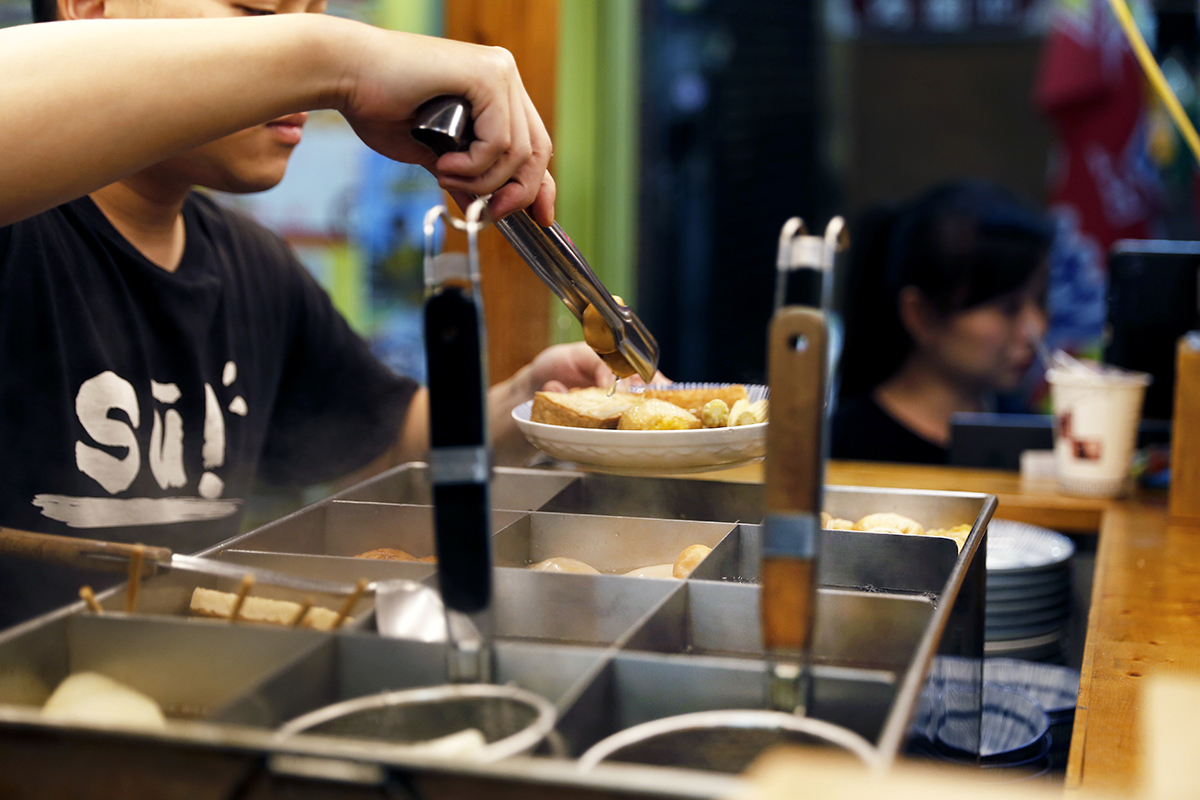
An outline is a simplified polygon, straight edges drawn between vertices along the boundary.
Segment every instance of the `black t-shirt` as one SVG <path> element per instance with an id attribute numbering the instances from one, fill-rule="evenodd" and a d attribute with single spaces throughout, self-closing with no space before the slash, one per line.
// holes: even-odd
<path id="1" fill-rule="evenodd" d="M 281 485 L 303 485 L 332 479 L 370 462 L 396 440 L 416 385 L 378 363 L 282 240 L 247 218 L 194 193 L 185 204 L 186 245 L 178 270 L 168 273 L 143 257 L 86 197 L 0 230 L 0 525 L 41 532 L 169 546 L 179 552 L 193 552 L 237 533 L 244 504 L 256 478 Z M 74 599 L 80 577 L 57 566 L 41 570 L 34 562 L 0 557 L 0 623 Z"/>
<path id="2" fill-rule="evenodd" d="M 839 459 L 938 464 L 949 463 L 948 450 L 916 434 L 884 411 L 869 394 L 846 399 L 840 402 L 831 423 L 831 457 Z"/>

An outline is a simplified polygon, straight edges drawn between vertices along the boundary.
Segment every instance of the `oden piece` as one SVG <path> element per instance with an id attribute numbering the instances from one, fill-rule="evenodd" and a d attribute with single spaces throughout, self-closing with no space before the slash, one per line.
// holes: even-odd
<path id="1" fill-rule="evenodd" d="M 290 625 L 302 607 L 297 603 L 252 596 L 246 597 L 239 612 L 238 621 L 259 622 L 284 626 Z M 194 591 L 190 606 L 191 613 L 196 616 L 228 619 L 238 596 L 234 594 L 197 587 Z M 320 630 L 332 630 L 337 622 L 337 613 L 329 609 L 315 606 L 308 610 L 301 622 L 301 626 Z"/>
<path id="2" fill-rule="evenodd" d="M 552 557 L 531 566 L 530 569 L 536 571 L 582 574 L 599 574 L 598 570 L 582 561 L 568 557 Z"/>
<path id="3" fill-rule="evenodd" d="M 681 579 L 687 578 L 699 563 L 711 552 L 711 548 L 701 544 L 695 544 L 684 549 L 680 554 L 674 564 L 672 572 L 673 577 Z"/>
<path id="4" fill-rule="evenodd" d="M 150 728 L 164 728 L 167 722 L 159 704 L 145 694 L 99 673 L 85 671 L 71 674 L 59 685 L 43 706 L 42 713 L 46 718 L 64 722 Z"/>
<path id="5" fill-rule="evenodd" d="M 437 563 L 437 558 L 433 555 L 422 557 L 417 557 L 401 549 L 384 547 L 375 549 L 356 555 L 355 558 L 361 558 L 377 560 L 397 561 L 423 563 Z"/>
<path id="6" fill-rule="evenodd" d="M 698 429 L 703 425 L 698 417 L 683 408 L 662 400 L 648 399 L 627 409 L 620 417 L 617 427 L 621 430 L 650 430 L 654 431 Z"/>
<path id="7" fill-rule="evenodd" d="M 713 399 L 720 399 L 731 409 L 738 400 L 748 400 L 748 393 L 744 385 L 736 384 L 728 386 L 712 388 L 682 389 L 661 389 L 647 388 L 642 395 L 646 399 L 664 400 L 687 410 L 698 417 L 702 414 L 703 406 Z"/>
<path id="8" fill-rule="evenodd" d="M 594 388 L 572 390 L 566 393 L 536 392 L 530 416 L 533 422 L 563 426 L 589 428 L 616 428 L 621 415 L 628 409 L 640 402 L 640 397 L 624 392 L 618 392 L 609 397 L 606 389 Z"/>

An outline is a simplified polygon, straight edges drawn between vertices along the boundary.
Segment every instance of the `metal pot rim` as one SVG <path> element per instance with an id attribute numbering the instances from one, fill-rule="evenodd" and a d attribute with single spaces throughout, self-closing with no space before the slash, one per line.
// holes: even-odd
<path id="1" fill-rule="evenodd" d="M 277 730 L 277 737 L 285 738 L 304 733 L 315 726 L 346 715 L 375 708 L 429 704 L 453 700 L 476 699 L 504 699 L 527 705 L 535 710 L 537 716 L 530 725 L 518 732 L 488 744 L 481 750 L 477 761 L 491 762 L 530 751 L 540 743 L 553 729 L 557 720 L 557 712 L 553 704 L 541 696 L 515 686 L 487 684 L 444 684 L 440 685 L 384 692 L 342 701 L 319 708 L 286 722 Z M 384 744 L 402 753 L 409 748 L 406 744 Z M 377 740 L 365 739 L 378 745 Z"/>
<path id="2" fill-rule="evenodd" d="M 665 734 L 689 730 L 720 727 L 778 729 L 813 735 L 850 752 L 868 767 L 874 768 L 878 763 L 878 752 L 869 742 L 853 731 L 823 720 L 768 710 L 714 710 L 685 714 L 649 721 L 618 732 L 596 743 L 580 757 L 578 765 L 581 770 L 588 771 L 622 748 Z"/>

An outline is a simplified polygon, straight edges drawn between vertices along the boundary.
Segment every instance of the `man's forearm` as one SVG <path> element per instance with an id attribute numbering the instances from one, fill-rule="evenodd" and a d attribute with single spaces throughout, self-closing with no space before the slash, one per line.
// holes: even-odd
<path id="1" fill-rule="evenodd" d="M 296 111 L 337 105 L 347 59 L 338 53 L 335 31 L 360 27 L 357 23 L 314 15 L 296 14 L 251 19 L 85 20 L 22 26 L 0 31 L 0 103 L 6 112 L 0 118 L 0 225 L 16 221 L 89 192 L 162 159 L 233 132 Z"/>

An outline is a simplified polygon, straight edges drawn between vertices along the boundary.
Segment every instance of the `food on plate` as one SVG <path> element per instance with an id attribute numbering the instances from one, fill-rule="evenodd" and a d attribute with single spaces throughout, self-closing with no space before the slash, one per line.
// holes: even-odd
<path id="1" fill-rule="evenodd" d="M 238 616 L 239 621 L 259 622 L 278 625 L 291 626 L 304 607 L 294 602 L 250 596 L 245 598 Z M 191 613 L 196 616 L 229 619 L 237 598 L 236 594 L 197 587 L 194 591 L 190 605 Z M 319 630 L 332 630 L 337 623 L 338 613 L 326 608 L 313 606 L 305 611 L 299 625 Z"/>
<path id="2" fill-rule="evenodd" d="M 532 422 L 561 426 L 599 429 L 644 430 L 691 430 L 701 428 L 715 428 L 762 423 L 766 421 L 768 406 L 766 398 L 750 403 L 744 384 L 711 388 L 683 389 L 658 389 L 648 388 L 641 392 L 622 391 L 611 393 L 598 387 L 571 390 L 565 393 L 536 392 L 529 418 Z"/>
<path id="3" fill-rule="evenodd" d="M 99 673 L 85 671 L 70 675 L 55 689 L 42 708 L 43 715 L 49 719 L 65 722 L 147 728 L 165 728 L 166 719 L 159 705 L 150 697 L 128 686 Z"/>
<path id="4" fill-rule="evenodd" d="M 636 568 L 623 574 L 627 576 L 645 578 L 664 578 L 671 579 L 675 578 L 673 563 L 669 563 Z"/>
<path id="5" fill-rule="evenodd" d="M 687 578 L 699 563 L 711 552 L 711 548 L 701 544 L 695 544 L 684 549 L 673 564 L 673 577 L 682 579 Z"/>
<path id="6" fill-rule="evenodd" d="M 704 388 L 678 389 L 659 389 L 647 387 L 641 395 L 646 399 L 664 400 L 685 409 L 699 417 L 705 405 L 714 399 L 720 399 L 731 409 L 738 400 L 748 400 L 748 393 L 746 387 L 741 384 Z"/>
<path id="7" fill-rule="evenodd" d="M 900 533 L 916 535 L 922 535 L 926 532 L 921 524 L 905 516 L 892 512 L 883 512 L 868 515 L 859 520 L 855 525 L 855 530 L 873 532 L 879 532 Z"/>
<path id="8" fill-rule="evenodd" d="M 538 571 L 584 574 L 599 574 L 598 570 L 579 560 L 567 557 L 552 557 L 531 566 L 530 569 Z"/>
<path id="9" fill-rule="evenodd" d="M 377 548 L 357 555 L 354 557 L 367 559 L 412 562 L 421 563 L 437 563 L 436 556 L 417 557 L 401 549 L 395 548 Z"/>
<path id="10" fill-rule="evenodd" d="M 662 431 L 696 429 L 702 427 L 701 420 L 689 411 L 666 401 L 654 399 L 647 399 L 628 408 L 621 414 L 617 427 L 621 430 Z"/>
<path id="11" fill-rule="evenodd" d="M 548 392 L 536 392 L 531 412 L 531 421 L 554 425 L 587 428 L 616 428 L 622 413 L 632 406 L 640 402 L 641 398 L 626 392 L 617 392 L 610 397 L 607 390 L 597 387 L 576 389 L 566 393 Z"/>
<path id="12" fill-rule="evenodd" d="M 706 403 L 703 407 L 700 415 L 703 426 L 707 428 L 725 427 L 728 425 L 730 408 L 721 398 L 714 398 Z"/>
<path id="13" fill-rule="evenodd" d="M 752 403 L 747 400 L 738 400 L 730 410 L 727 424 L 730 428 L 745 425 L 759 424 L 766 421 L 767 407 L 767 400 L 763 399 Z"/>

